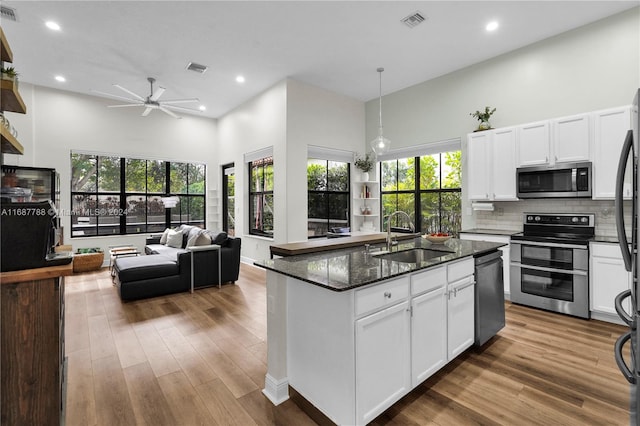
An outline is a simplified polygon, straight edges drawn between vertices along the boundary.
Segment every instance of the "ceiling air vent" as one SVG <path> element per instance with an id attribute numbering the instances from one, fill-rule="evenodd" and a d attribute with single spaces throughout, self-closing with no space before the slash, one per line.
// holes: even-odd
<path id="1" fill-rule="evenodd" d="M 189 70 L 203 74 L 206 71 L 208 67 L 204 65 L 199 64 L 192 62 L 191 62 L 187 65 L 186 69 Z"/>
<path id="2" fill-rule="evenodd" d="M 17 16 L 14 9 L 3 5 L 4 6 L 0 6 L 0 15 L 1 19 L 5 19 L 18 22 L 17 21 Z"/>
<path id="3" fill-rule="evenodd" d="M 401 22 L 403 23 L 410 28 L 414 28 L 415 27 L 427 19 L 425 17 L 421 12 L 417 11 L 417 12 L 402 19 Z"/>

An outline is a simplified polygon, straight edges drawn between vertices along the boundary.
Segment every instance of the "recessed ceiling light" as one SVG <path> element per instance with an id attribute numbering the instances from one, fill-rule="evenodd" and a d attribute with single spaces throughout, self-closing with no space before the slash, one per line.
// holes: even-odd
<path id="1" fill-rule="evenodd" d="M 488 23 L 486 27 L 486 30 L 492 32 L 490 31 L 495 31 L 499 26 L 499 25 L 497 21 L 492 21 Z"/>
<path id="2" fill-rule="evenodd" d="M 58 75 L 56 77 L 55 75 L 55 80 L 59 82 L 66 82 L 66 78 L 64 76 Z"/>
<path id="3" fill-rule="evenodd" d="M 60 31 L 61 29 L 60 25 L 53 21 L 48 21 L 44 24 L 50 29 L 56 31 Z"/>
<path id="4" fill-rule="evenodd" d="M 202 105 L 200 105 L 199 108 L 200 111 L 204 111 L 206 110 L 206 106 Z"/>
<path id="5" fill-rule="evenodd" d="M 236 80 L 237 83 L 244 83 L 245 81 L 245 77 L 241 75 L 238 75 L 235 80 Z"/>

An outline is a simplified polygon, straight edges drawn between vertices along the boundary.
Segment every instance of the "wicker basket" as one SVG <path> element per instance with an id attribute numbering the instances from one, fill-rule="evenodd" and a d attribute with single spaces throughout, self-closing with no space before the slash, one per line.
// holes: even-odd
<path id="1" fill-rule="evenodd" d="M 104 252 L 98 252 L 96 253 L 85 253 L 81 254 L 75 253 L 73 259 L 73 272 L 84 272 L 98 270 L 101 268 L 104 260 Z"/>

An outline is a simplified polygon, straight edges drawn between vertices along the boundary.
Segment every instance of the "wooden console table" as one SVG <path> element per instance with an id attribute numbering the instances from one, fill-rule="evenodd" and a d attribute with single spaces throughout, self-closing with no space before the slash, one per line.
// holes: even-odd
<path id="1" fill-rule="evenodd" d="M 0 273 L 0 393 L 0 425 L 61 425 L 64 419 L 65 358 L 64 345 L 64 277 L 73 274 L 73 264 Z"/>

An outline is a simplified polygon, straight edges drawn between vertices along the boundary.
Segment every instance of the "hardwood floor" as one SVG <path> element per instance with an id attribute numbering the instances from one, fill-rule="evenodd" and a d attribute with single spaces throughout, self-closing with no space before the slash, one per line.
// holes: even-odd
<path id="1" fill-rule="evenodd" d="M 121 302 L 106 270 L 69 277 L 66 281 L 66 353 L 68 357 L 68 376 L 66 425 L 172 425 L 312 425 L 316 423 L 290 400 L 275 408 L 262 394 L 266 369 L 266 303 L 264 270 L 243 264 L 237 284 L 127 303 Z M 483 348 L 469 350 L 373 421 L 374 425 L 628 425 L 629 388 L 616 366 L 613 356 L 613 343 L 624 327 L 593 320 L 588 321 L 507 304 L 507 326 Z"/>

